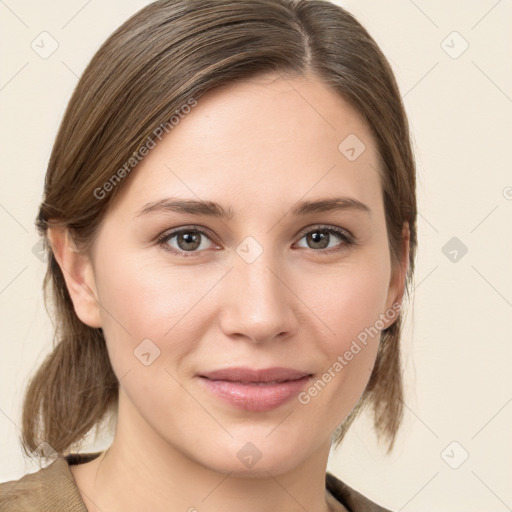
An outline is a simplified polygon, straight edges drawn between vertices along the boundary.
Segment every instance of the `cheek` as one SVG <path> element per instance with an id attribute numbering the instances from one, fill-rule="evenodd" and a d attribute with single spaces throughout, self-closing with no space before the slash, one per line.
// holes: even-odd
<path id="1" fill-rule="evenodd" d="M 361 333 L 377 324 L 382 330 L 382 323 L 377 321 L 385 310 L 390 276 L 390 267 L 385 261 L 374 259 L 345 265 L 334 271 L 332 269 L 321 274 L 312 275 L 310 271 L 307 279 L 301 279 L 298 294 L 310 308 L 316 317 L 316 323 L 325 327 L 323 331 L 327 334 L 323 337 L 324 351 L 332 356 L 348 349 L 352 340 Z"/>
<path id="2" fill-rule="evenodd" d="M 211 286 L 210 281 L 214 282 L 213 276 L 209 279 L 190 269 L 164 267 L 147 259 L 135 255 L 116 259 L 115 265 L 104 264 L 98 273 L 100 297 L 104 306 L 117 315 L 116 319 L 135 337 L 154 335 L 159 338 L 165 335 L 181 318 L 185 317 Z M 105 321 L 110 324 L 112 319 L 106 315 Z"/>
<path id="3" fill-rule="evenodd" d="M 305 300 L 320 320 L 322 325 L 327 325 L 330 329 L 322 328 L 326 335 L 316 337 L 316 349 L 322 352 L 322 370 L 301 397 L 300 403 L 321 410 L 327 407 L 333 429 L 349 413 L 363 392 L 373 369 L 379 345 L 382 326 L 380 315 L 384 313 L 388 289 L 390 268 L 384 261 L 376 259 L 372 261 L 367 261 L 325 276 L 316 276 L 318 285 L 314 292 L 303 289 Z"/>
<path id="4" fill-rule="evenodd" d="M 210 270 L 191 267 L 180 267 L 172 268 L 135 255 L 120 255 L 105 262 L 97 270 L 97 286 L 102 308 L 103 327 L 113 367 L 118 376 L 140 366 L 134 353 L 143 341 L 149 349 L 159 356 L 151 366 L 164 368 L 178 365 L 183 358 L 194 349 L 203 336 L 203 331 L 208 325 L 204 322 L 198 321 L 198 312 L 204 308 L 204 298 L 217 283 L 225 271 L 224 269 Z M 168 350 L 172 345 L 172 351 Z"/>

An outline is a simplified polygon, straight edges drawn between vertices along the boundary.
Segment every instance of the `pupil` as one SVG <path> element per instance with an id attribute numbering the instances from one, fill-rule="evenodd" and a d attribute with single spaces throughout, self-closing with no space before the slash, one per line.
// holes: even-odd
<path id="1" fill-rule="evenodd" d="M 180 234 L 179 238 L 179 242 L 184 242 L 185 245 L 190 244 L 192 244 L 192 247 L 188 246 L 189 247 L 184 248 L 184 250 L 189 250 L 196 249 L 200 244 L 199 240 L 199 236 L 190 232 L 186 232 L 188 233 L 184 233 Z"/>
<path id="2" fill-rule="evenodd" d="M 329 236 L 326 232 L 315 232 L 310 234 L 310 237 L 314 245 L 316 245 L 316 246 L 312 248 L 326 248 L 328 244 L 328 240 Z"/>

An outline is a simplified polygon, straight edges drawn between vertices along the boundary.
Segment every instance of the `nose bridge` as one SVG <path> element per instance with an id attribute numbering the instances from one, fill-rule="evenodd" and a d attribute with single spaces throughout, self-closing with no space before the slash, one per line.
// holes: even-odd
<path id="1" fill-rule="evenodd" d="M 261 249 L 256 255 L 257 248 L 253 242 L 249 240 L 246 248 L 243 243 L 236 249 L 238 254 L 234 255 L 233 269 L 230 273 L 227 292 L 229 296 L 225 302 L 222 327 L 227 334 L 235 334 L 244 335 L 254 341 L 262 342 L 266 340 L 270 340 L 279 334 L 291 332 L 294 327 L 293 306 L 291 302 L 293 296 L 284 283 L 286 279 L 281 275 L 283 267 L 274 255 L 271 249 L 265 250 Z"/>

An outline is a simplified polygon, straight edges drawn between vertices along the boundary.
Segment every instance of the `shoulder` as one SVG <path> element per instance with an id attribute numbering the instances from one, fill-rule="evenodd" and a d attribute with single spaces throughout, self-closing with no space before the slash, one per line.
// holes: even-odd
<path id="1" fill-rule="evenodd" d="M 58 510 L 65 510 L 69 512 L 87 512 L 69 467 L 67 457 L 60 456 L 48 466 L 34 473 L 27 474 L 17 480 L 0 483 L 0 511 L 19 512 L 54 512 Z"/>
<path id="2" fill-rule="evenodd" d="M 386 509 L 371 501 L 358 492 L 347 485 L 332 474 L 328 472 L 326 474 L 326 488 L 334 498 L 346 507 L 351 512 L 393 512 L 388 509 Z"/>

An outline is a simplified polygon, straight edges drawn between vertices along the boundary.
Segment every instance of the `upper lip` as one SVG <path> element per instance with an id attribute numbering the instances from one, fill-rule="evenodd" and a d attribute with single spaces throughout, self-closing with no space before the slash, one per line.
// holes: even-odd
<path id="1" fill-rule="evenodd" d="M 200 377 L 204 377 L 213 380 L 219 380 L 233 382 L 249 383 L 272 382 L 281 382 L 301 379 L 312 374 L 303 371 L 289 368 L 277 367 L 262 369 L 253 369 L 246 367 L 231 367 L 200 374 Z"/>

